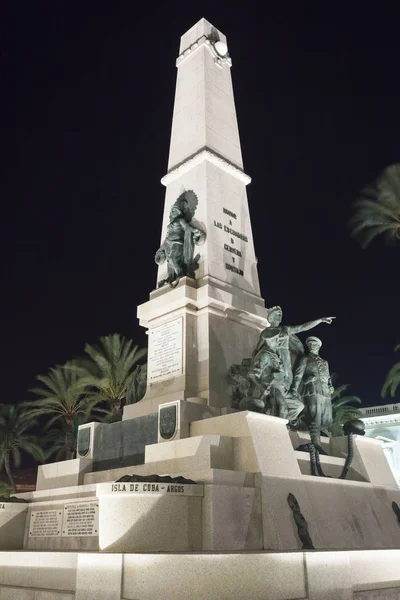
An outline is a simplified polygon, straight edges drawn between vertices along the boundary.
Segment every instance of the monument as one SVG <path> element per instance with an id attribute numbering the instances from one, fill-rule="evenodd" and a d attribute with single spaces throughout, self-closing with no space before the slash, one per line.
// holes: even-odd
<path id="1" fill-rule="evenodd" d="M 129 391 L 121 422 L 89 423 L 79 428 L 77 459 L 39 466 L 36 491 L 0 503 L 0 600 L 143 600 L 220 599 L 323 600 L 393 600 L 400 595 L 400 494 L 379 440 L 363 437 L 361 423 L 350 423 L 343 437 L 330 437 L 327 433 L 331 418 L 329 366 L 319 355 L 320 338 L 308 338 L 306 351 L 299 335 L 333 319 L 326 317 L 295 326 L 282 325 L 281 307 L 266 309 L 260 293 L 246 190 L 251 178 L 244 172 L 231 81 L 231 61 L 225 36 L 203 18 L 181 37 L 168 172 L 162 179 L 166 193 L 160 246 L 154 250 L 158 273 L 148 302 L 138 307 L 139 323 L 149 331 L 148 369 L 142 368 Z"/>

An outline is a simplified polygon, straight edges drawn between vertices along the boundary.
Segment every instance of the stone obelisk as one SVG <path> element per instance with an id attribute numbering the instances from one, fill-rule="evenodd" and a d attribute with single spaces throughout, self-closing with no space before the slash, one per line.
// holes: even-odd
<path id="1" fill-rule="evenodd" d="M 230 411 L 231 393 L 228 377 L 229 366 L 250 355 L 256 344 L 260 331 L 267 326 L 267 316 L 260 290 L 246 190 L 250 177 L 244 172 L 231 77 L 231 62 L 225 36 L 208 22 L 203 18 L 182 36 L 176 65 L 178 70 L 167 175 L 162 178 L 166 192 L 161 241 L 165 239 L 171 208 L 181 194 L 190 190 L 196 194 L 198 202 L 192 224 L 206 233 L 206 242 L 194 250 L 200 254 L 199 265 L 194 278 L 183 277 L 175 288 L 165 285 L 150 293 L 150 300 L 137 308 L 140 324 L 148 329 L 149 343 L 147 393 L 142 401 L 125 407 L 124 420 L 157 412 L 159 404 L 180 400 L 182 407 L 197 405 L 197 411 L 208 409 L 207 417 Z M 165 263 L 158 268 L 158 283 L 166 278 L 167 270 Z"/>

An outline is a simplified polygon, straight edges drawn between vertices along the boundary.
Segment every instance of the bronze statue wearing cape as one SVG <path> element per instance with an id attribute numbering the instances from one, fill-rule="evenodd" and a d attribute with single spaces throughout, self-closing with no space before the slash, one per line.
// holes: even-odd
<path id="1" fill-rule="evenodd" d="M 194 278 L 198 265 L 200 254 L 197 254 L 194 258 L 194 246 L 203 244 L 206 238 L 205 232 L 190 224 L 194 216 L 198 202 L 197 196 L 192 190 L 188 190 L 179 196 L 179 197 L 173 205 L 170 212 L 169 222 L 165 239 L 155 256 L 155 262 L 160 265 L 167 261 L 167 277 L 158 283 L 158 288 L 168 283 L 174 288 L 179 282 L 180 278 L 186 276 Z"/>
<path id="2" fill-rule="evenodd" d="M 304 353 L 304 347 L 296 334 L 313 328 L 323 322 L 331 323 L 333 317 L 319 319 L 296 326 L 281 326 L 282 316 L 282 310 L 278 305 L 268 310 L 268 320 L 271 325 L 261 332 L 258 343 L 250 359 L 244 359 L 241 365 L 232 365 L 229 373 L 233 388 L 233 407 L 243 410 L 251 410 L 288 419 L 292 425 L 296 425 L 298 417 L 304 409 L 304 404 L 297 394 L 291 393 L 293 378 L 293 366 Z"/>

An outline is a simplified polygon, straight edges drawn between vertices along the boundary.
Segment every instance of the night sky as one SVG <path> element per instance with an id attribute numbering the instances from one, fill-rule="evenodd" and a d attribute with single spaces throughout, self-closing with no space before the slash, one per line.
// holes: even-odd
<path id="1" fill-rule="evenodd" d="M 27 389 L 35 383 L 35 376 L 82 353 L 85 342 L 94 343 L 99 336 L 118 331 L 143 346 L 147 338 L 136 318 L 136 305 L 146 301 L 157 280 L 153 256 L 159 246 L 165 189 L 159 179 L 166 173 L 180 36 L 203 16 L 227 35 L 245 171 L 253 178 L 248 193 L 262 293 L 267 306 L 282 305 L 286 324 L 298 324 L 318 317 L 336 315 L 336 322 L 313 330 L 324 342 L 321 352 L 344 383 L 369 406 L 381 402 L 380 391 L 385 375 L 396 359 L 393 349 L 400 340 L 400 249 L 378 240 L 365 252 L 347 233 L 350 206 L 360 189 L 387 165 L 400 161 L 400 42 L 397 15 L 382 2 L 324 3 L 274 2 L 260 13 L 261 3 L 247 3 L 237 12 L 230 3 L 59 2 L 17 3 L 0 11 L 1 143 L 0 196 L 2 403 L 27 400 Z"/>

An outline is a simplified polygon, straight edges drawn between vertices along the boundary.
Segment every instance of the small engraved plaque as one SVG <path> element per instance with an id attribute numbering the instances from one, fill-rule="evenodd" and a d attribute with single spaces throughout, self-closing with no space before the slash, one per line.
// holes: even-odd
<path id="1" fill-rule="evenodd" d="M 29 537 L 60 537 L 62 528 L 62 510 L 58 509 L 59 510 L 54 510 L 32 511 L 30 518 Z"/>
<path id="2" fill-rule="evenodd" d="M 183 371 L 182 365 L 183 361 L 183 319 L 180 317 L 149 330 L 148 370 L 148 382 L 152 382 L 170 378 L 181 375 Z"/>
<path id="3" fill-rule="evenodd" d="M 73 504 L 66 504 L 64 508 L 64 513 L 62 533 L 62 537 L 76 537 L 97 536 L 99 535 L 98 518 L 98 501 L 93 502 L 85 502 Z"/>

